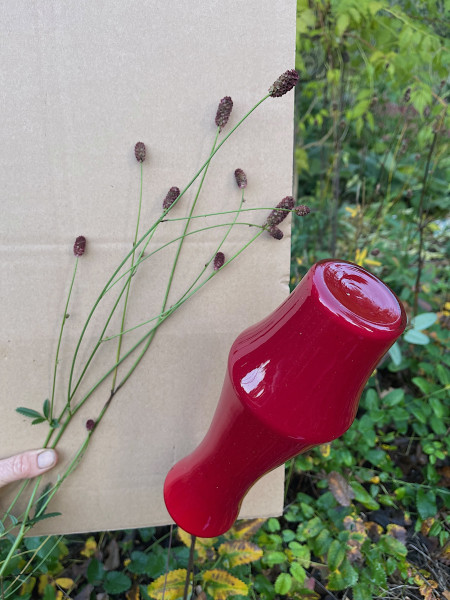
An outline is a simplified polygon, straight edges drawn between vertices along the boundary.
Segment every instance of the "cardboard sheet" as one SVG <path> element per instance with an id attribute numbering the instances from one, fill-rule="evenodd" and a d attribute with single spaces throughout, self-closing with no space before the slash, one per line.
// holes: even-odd
<path id="1" fill-rule="evenodd" d="M 115 267 L 132 247 L 139 199 L 140 167 L 133 154 L 136 141 L 145 142 L 148 156 L 143 165 L 143 198 L 140 234 L 160 216 L 162 202 L 170 186 L 184 187 L 208 155 L 215 135 L 214 119 L 219 99 L 229 94 L 235 106 L 222 138 L 266 92 L 277 76 L 294 65 L 295 39 L 295 0 L 263 0 L 159 3 L 154 0 L 25 2 L 3 3 L 0 23 L 2 134 L 0 149 L 2 204 L 0 259 L 0 371 L 1 389 L 0 454 L 5 457 L 22 450 L 41 447 L 48 431 L 46 424 L 34 425 L 14 410 L 20 405 L 38 410 L 50 395 L 59 330 L 74 266 L 73 243 L 78 234 L 87 236 L 87 252 L 80 260 L 63 337 L 56 381 L 55 413 L 65 406 L 71 358 L 88 311 Z M 288 219 L 282 226 L 286 237 L 278 242 L 266 234 L 215 277 L 162 325 L 141 365 L 112 401 L 79 466 L 62 485 L 49 508 L 63 515 L 40 523 L 33 533 L 66 533 L 169 524 L 161 489 L 169 467 L 199 444 L 208 427 L 221 391 L 229 347 L 238 334 L 273 310 L 288 294 L 290 240 Z M 238 166 L 248 174 L 245 208 L 276 205 L 292 188 L 293 92 L 286 97 L 266 100 L 221 149 L 211 163 L 195 214 L 237 209 L 241 198 L 232 174 Z M 130 327 L 159 314 L 175 250 L 174 243 L 145 262 L 133 279 L 126 324 Z M 183 246 L 169 298 L 169 306 L 181 296 L 215 250 L 226 229 L 218 228 L 189 236 Z M 96 419 L 110 392 L 110 379 L 77 412 L 59 444 L 60 464 L 46 479 L 55 482 L 86 437 L 86 419 Z M 283 468 L 261 479 L 243 502 L 242 517 L 268 517 L 282 512 Z M 115 360 L 116 340 L 103 343 L 72 402 L 79 400 Z M 86 333 L 75 369 L 75 379 L 96 342 L 114 297 L 114 290 L 103 300 Z M 231 233 L 222 249 L 228 258 L 250 239 L 254 229 L 240 225 Z M 185 221 L 160 224 L 147 253 L 180 234 Z M 195 183 L 169 215 L 186 217 L 197 190 Z M 230 215 L 193 221 L 190 230 L 231 221 Z M 246 212 L 239 220 L 262 224 L 268 212 Z M 125 338 L 122 354 L 146 331 L 142 327 Z M 0 490 L 0 509 L 4 509 L 16 488 Z M 120 330 L 120 314 L 113 318 L 107 330 L 111 336 Z M 119 371 L 119 380 L 133 363 L 128 362 Z"/>

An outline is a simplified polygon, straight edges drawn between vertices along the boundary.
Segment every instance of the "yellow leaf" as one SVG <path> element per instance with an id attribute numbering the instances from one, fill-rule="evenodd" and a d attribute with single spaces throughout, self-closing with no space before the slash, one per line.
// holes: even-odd
<path id="1" fill-rule="evenodd" d="M 37 581 L 35 577 L 31 577 L 23 584 L 22 585 L 20 591 L 20 595 L 22 596 L 28 593 L 31 593 Z"/>
<path id="2" fill-rule="evenodd" d="M 296 261 L 299 266 L 303 264 L 303 260 L 302 258 L 296 257 Z"/>
<path id="3" fill-rule="evenodd" d="M 380 481 L 380 480 L 379 476 L 375 476 L 370 479 L 370 482 L 374 484 L 378 484 Z"/>
<path id="4" fill-rule="evenodd" d="M 382 264 L 380 261 L 367 258 L 366 260 L 365 258 L 365 264 L 369 265 L 370 266 L 381 266 Z"/>
<path id="5" fill-rule="evenodd" d="M 362 249 L 361 252 L 358 248 L 356 251 L 355 258 L 354 262 L 360 266 L 363 266 L 368 252 L 367 248 Z"/>
<path id="6" fill-rule="evenodd" d="M 97 544 L 95 538 L 93 537 L 89 537 L 86 541 L 84 547 L 81 551 L 80 554 L 88 558 L 92 557 L 95 552 L 97 548 Z"/>
<path id="7" fill-rule="evenodd" d="M 45 588 L 49 581 L 49 579 L 48 575 L 44 574 L 39 577 L 38 592 L 39 596 L 43 596 Z"/>
<path id="8" fill-rule="evenodd" d="M 232 537 L 236 539 L 248 539 L 252 537 L 260 528 L 267 519 L 253 519 L 251 520 L 243 520 L 239 521 L 230 529 L 229 534 Z"/>
<path id="9" fill-rule="evenodd" d="M 321 444 L 319 447 L 320 454 L 325 458 L 327 458 L 330 454 L 331 448 L 331 444 L 329 443 L 325 443 L 327 444 Z"/>
<path id="10" fill-rule="evenodd" d="M 225 557 L 224 564 L 225 567 L 230 568 L 239 565 L 250 563 L 259 559 L 263 554 L 263 550 L 256 545 L 243 539 L 242 541 L 228 541 L 222 544 L 218 549 L 219 555 L 224 556 Z"/>
<path id="11" fill-rule="evenodd" d="M 126 567 L 131 563 L 131 559 L 129 558 L 128 558 L 124 560 L 123 563 L 124 567 Z"/>
<path id="12" fill-rule="evenodd" d="M 125 594 L 126 600 L 141 600 L 140 593 L 139 585 L 136 581 L 130 590 Z"/>
<path id="13" fill-rule="evenodd" d="M 203 586 L 208 593 L 216 600 L 227 600 L 228 597 L 232 595 L 248 595 L 248 587 L 244 582 L 225 571 L 216 569 L 203 572 Z"/>
<path id="14" fill-rule="evenodd" d="M 215 554 L 214 544 L 217 540 L 217 538 L 206 538 L 196 537 L 195 548 L 200 562 L 207 560 L 214 560 Z M 190 548 L 191 544 L 192 536 L 188 533 L 180 528 L 178 528 L 178 537 L 186 546 Z"/>
<path id="15" fill-rule="evenodd" d="M 353 218 L 357 215 L 358 211 L 358 209 L 356 208 L 352 208 L 348 206 L 346 206 L 345 209 L 348 213 L 349 211 L 350 216 Z"/>
<path id="16" fill-rule="evenodd" d="M 166 574 L 161 576 L 150 584 L 147 589 L 149 596 L 158 600 L 162 600 L 163 595 L 164 593 L 164 600 L 176 600 L 183 596 L 184 587 L 187 573 L 187 569 L 179 569 L 168 572 L 166 578 Z"/>
<path id="17" fill-rule="evenodd" d="M 67 590 L 71 588 L 74 584 L 73 580 L 69 578 L 58 578 L 56 579 L 55 580 L 55 584 L 65 590 Z"/>
<path id="18" fill-rule="evenodd" d="M 55 600 L 63 600 L 64 596 L 63 592 L 60 590 L 56 592 Z M 66 597 L 67 599 L 67 596 Z"/>

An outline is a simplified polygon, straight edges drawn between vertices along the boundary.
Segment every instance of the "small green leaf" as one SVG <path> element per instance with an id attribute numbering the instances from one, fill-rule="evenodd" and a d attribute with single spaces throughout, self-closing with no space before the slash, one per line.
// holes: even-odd
<path id="1" fill-rule="evenodd" d="M 402 360 L 402 355 L 401 351 L 400 346 L 396 341 L 391 348 L 389 350 L 389 354 L 394 364 L 394 365 L 398 366 L 401 364 Z"/>
<path id="2" fill-rule="evenodd" d="M 379 546 L 381 550 L 398 558 L 405 557 L 407 554 L 407 549 L 405 545 L 399 540 L 395 538 L 390 535 L 385 535 L 381 537 L 379 542 Z"/>
<path id="3" fill-rule="evenodd" d="M 43 404 L 43 413 L 46 419 L 50 418 L 49 417 L 50 407 L 50 403 L 49 399 L 46 399 Z"/>
<path id="4" fill-rule="evenodd" d="M 435 414 L 438 418 L 443 418 L 445 414 L 445 410 L 444 406 L 440 400 L 438 398 L 434 397 L 429 397 L 429 402 Z"/>
<path id="5" fill-rule="evenodd" d="M 433 386 L 430 382 L 425 379 L 421 377 L 412 377 L 412 382 L 422 391 L 424 395 L 428 395 L 432 393 L 433 391 Z"/>
<path id="6" fill-rule="evenodd" d="M 334 571 L 339 568 L 346 555 L 346 546 L 337 540 L 334 540 L 331 544 L 327 556 L 327 561 L 330 571 Z"/>
<path id="7" fill-rule="evenodd" d="M 379 504 L 365 489 L 362 485 L 357 482 L 351 482 L 350 484 L 352 488 L 355 493 L 356 500 L 362 504 L 367 508 L 371 510 L 376 510 L 380 508 Z"/>
<path id="8" fill-rule="evenodd" d="M 32 425 L 40 424 L 41 423 L 46 421 L 47 420 L 43 417 L 38 417 L 32 421 Z"/>
<path id="9" fill-rule="evenodd" d="M 372 600 L 373 596 L 369 584 L 360 582 L 355 585 L 352 591 L 353 593 L 353 600 Z"/>
<path id="10" fill-rule="evenodd" d="M 338 569 L 330 573 L 328 584 L 328 588 L 331 590 L 336 591 L 342 590 L 348 587 L 351 587 L 355 585 L 358 579 L 358 574 L 354 568 L 352 567 L 347 559 L 345 559 L 342 564 L 340 569 Z"/>
<path id="11" fill-rule="evenodd" d="M 306 571 L 299 563 L 295 562 L 291 564 L 290 568 L 290 572 L 293 577 L 297 581 L 301 584 L 303 584 L 306 578 Z"/>
<path id="12" fill-rule="evenodd" d="M 436 372 L 439 379 L 442 385 L 446 386 L 450 384 L 450 372 L 444 365 L 440 364 L 439 363 L 436 367 Z"/>
<path id="13" fill-rule="evenodd" d="M 22 415 L 33 419 L 41 418 L 45 420 L 41 414 L 41 413 L 32 409 L 27 408 L 23 407 L 18 407 L 15 411 Z"/>
<path id="14" fill-rule="evenodd" d="M 437 314 L 432 312 L 422 313 L 411 319 L 411 324 L 414 330 L 421 331 L 429 327 L 434 324 L 437 320 Z"/>
<path id="15" fill-rule="evenodd" d="M 283 595 L 287 594 L 290 590 L 292 586 L 292 576 L 286 573 L 281 573 L 277 578 L 275 582 L 274 588 L 276 593 Z"/>
<path id="16" fill-rule="evenodd" d="M 121 594 L 128 590 L 131 586 L 131 579 L 122 573 L 118 571 L 111 571 L 106 574 L 104 582 L 104 590 L 109 594 L 115 595 L 116 594 Z"/>
<path id="17" fill-rule="evenodd" d="M 137 551 L 131 552 L 131 562 L 127 565 L 127 569 L 131 572 L 138 575 L 146 574 L 150 557 L 143 552 Z"/>
<path id="18" fill-rule="evenodd" d="M 273 567 L 276 564 L 280 564 L 284 563 L 287 559 L 286 555 L 282 552 L 278 551 L 271 551 L 264 555 L 263 560 L 263 562 L 269 566 L 269 567 Z"/>
<path id="19" fill-rule="evenodd" d="M 431 339 L 421 332 L 414 329 L 411 329 L 404 334 L 404 340 L 409 343 L 417 345 L 427 345 Z"/>
<path id="20" fill-rule="evenodd" d="M 337 19 L 336 24 L 336 34 L 341 37 L 343 33 L 347 28 L 350 22 L 350 17 L 346 14 L 340 14 Z"/>
<path id="21" fill-rule="evenodd" d="M 310 553 L 310 549 L 305 545 L 300 544 L 297 542 L 293 541 L 289 543 L 289 548 L 294 556 L 297 560 L 299 564 L 306 568 L 309 568 L 311 559 Z"/>
<path id="22" fill-rule="evenodd" d="M 404 400 L 404 390 L 400 388 L 399 389 L 395 389 L 390 392 L 384 396 L 383 401 L 383 403 L 390 407 L 396 406 Z"/>
<path id="23" fill-rule="evenodd" d="M 418 488 L 416 496 L 416 502 L 418 511 L 421 518 L 424 519 L 435 516 L 437 512 L 436 500 L 436 496 L 434 490 L 427 490 L 423 488 Z"/>

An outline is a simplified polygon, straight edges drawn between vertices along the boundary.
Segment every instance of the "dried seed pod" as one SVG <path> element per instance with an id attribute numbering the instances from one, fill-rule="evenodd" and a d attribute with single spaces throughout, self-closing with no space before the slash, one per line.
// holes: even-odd
<path id="1" fill-rule="evenodd" d="M 280 97 L 284 95 L 290 91 L 297 84 L 299 77 L 298 73 L 293 69 L 292 70 L 288 70 L 278 77 L 278 78 L 272 85 L 269 89 L 269 94 L 273 97 Z"/>
<path id="2" fill-rule="evenodd" d="M 215 121 L 216 125 L 220 128 L 220 132 L 227 123 L 230 116 L 232 110 L 233 104 L 231 97 L 227 96 L 220 100 L 217 110 Z"/>
<path id="3" fill-rule="evenodd" d="M 95 427 L 95 421 L 92 419 L 88 419 L 85 425 L 87 430 L 92 432 Z"/>
<path id="4" fill-rule="evenodd" d="M 137 142 L 135 146 L 135 156 L 137 161 L 143 163 L 146 157 L 146 148 L 144 143 L 142 142 Z"/>
<path id="5" fill-rule="evenodd" d="M 280 223 L 287 217 L 289 213 L 294 207 L 294 200 L 292 196 L 289 196 L 284 198 L 279 202 L 275 208 L 269 215 L 266 223 L 270 228 L 275 227 Z M 281 209 L 283 210 L 276 210 Z"/>
<path id="6" fill-rule="evenodd" d="M 247 187 L 247 177 L 245 173 L 242 169 L 239 168 L 235 170 L 235 176 L 236 182 L 239 188 L 243 189 Z"/>
<path id="7" fill-rule="evenodd" d="M 166 210 L 173 204 L 180 194 L 180 189 L 175 186 L 170 188 L 163 202 L 163 209 Z"/>
<path id="8" fill-rule="evenodd" d="M 294 212 L 299 216 L 305 216 L 311 212 L 311 210 L 308 206 L 304 205 L 299 205 L 294 208 Z"/>
<path id="9" fill-rule="evenodd" d="M 270 235 L 274 238 L 278 240 L 280 240 L 282 239 L 284 235 L 282 231 L 277 227 L 276 226 L 275 227 L 271 227 L 268 231 Z"/>
<path id="10" fill-rule="evenodd" d="M 214 270 L 216 271 L 220 269 L 224 264 L 225 260 L 225 254 L 221 252 L 217 252 L 214 259 L 213 266 Z"/>
<path id="11" fill-rule="evenodd" d="M 75 241 L 73 248 L 73 252 L 75 256 L 79 257 L 83 255 L 85 251 L 86 247 L 86 238 L 83 236 L 78 236 Z"/>

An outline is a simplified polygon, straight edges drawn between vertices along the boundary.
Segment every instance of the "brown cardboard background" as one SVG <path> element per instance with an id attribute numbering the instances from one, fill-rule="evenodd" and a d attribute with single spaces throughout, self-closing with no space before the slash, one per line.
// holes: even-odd
<path id="1" fill-rule="evenodd" d="M 17 406 L 40 408 L 49 391 L 60 321 L 73 267 L 72 244 L 78 234 L 88 238 L 88 250 L 80 264 L 69 313 L 58 374 L 59 391 L 67 380 L 69 356 L 85 317 L 107 275 L 128 251 L 134 232 L 139 190 L 139 168 L 132 151 L 137 140 L 147 143 L 141 233 L 160 213 L 161 202 L 170 186 L 184 187 L 208 154 L 215 134 L 214 117 L 219 99 L 230 94 L 235 104 L 226 133 L 265 93 L 275 78 L 294 63 L 295 3 L 291 0 L 160 4 L 156 1 L 82 2 L 53 0 L 39 4 L 30 1 L 3 5 L 0 33 L 2 60 L 0 75 L 3 140 L 0 150 L 3 217 L 0 222 L 0 369 L 2 414 L 0 433 L 2 457 L 43 444 L 45 425 L 31 427 L 28 420 L 14 412 Z M 81 465 L 64 484 L 50 508 L 64 515 L 43 523 L 37 531 L 51 533 L 116 529 L 169 523 L 162 497 L 162 483 L 169 468 L 203 438 L 219 397 L 230 345 L 240 331 L 272 311 L 288 294 L 290 240 L 286 222 L 281 243 L 265 235 L 165 323 L 140 368 L 115 399 L 94 436 Z M 249 177 L 245 206 L 272 206 L 291 192 L 293 94 L 280 99 L 269 98 L 231 138 L 212 161 L 196 214 L 237 208 L 240 197 L 233 178 L 234 169 L 241 166 Z M 134 277 L 128 324 L 159 311 L 173 248 L 147 265 Z M 263 478 L 248 495 L 242 508 L 242 516 L 266 516 L 282 512 L 282 468 Z M 216 247 L 217 230 L 187 239 L 180 260 L 172 300 Z M 61 465 L 51 475 L 52 482 L 84 439 L 86 418 L 95 418 L 108 395 L 107 385 L 77 414 L 60 447 Z M 228 255 L 249 239 L 249 227 L 234 230 L 223 250 Z M 92 366 L 96 374 L 103 372 L 115 355 L 115 345 L 101 353 Z M 193 187 L 173 210 L 172 216 L 186 216 L 195 192 Z M 171 239 L 182 226 L 180 221 L 159 232 L 154 242 Z M 263 223 L 265 213 L 248 213 L 244 220 Z M 0 507 L 5 506 L 12 490 L 1 490 Z M 62 391 L 57 394 L 57 407 L 65 404 Z M 92 331 L 88 330 L 87 340 L 96 341 Z"/>

